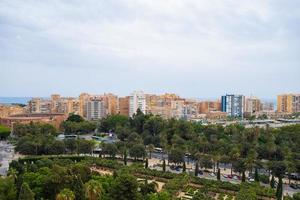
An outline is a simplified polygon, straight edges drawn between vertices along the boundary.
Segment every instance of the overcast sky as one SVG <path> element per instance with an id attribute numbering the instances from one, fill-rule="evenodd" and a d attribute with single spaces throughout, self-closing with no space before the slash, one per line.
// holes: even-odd
<path id="1" fill-rule="evenodd" d="M 0 96 L 48 96 L 52 93 L 59 93 L 65 96 L 76 96 L 82 92 L 97 94 L 112 92 L 122 96 L 134 90 L 143 90 L 150 93 L 173 92 L 185 97 L 216 98 L 225 93 L 236 93 L 274 99 L 278 93 L 293 92 L 300 92 L 300 0 L 294 0 L 174 0 L 64 0 L 0 0 Z"/>

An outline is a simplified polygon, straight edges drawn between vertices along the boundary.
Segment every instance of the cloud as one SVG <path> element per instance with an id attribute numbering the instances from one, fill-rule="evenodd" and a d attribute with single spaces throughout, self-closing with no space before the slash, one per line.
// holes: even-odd
<path id="1" fill-rule="evenodd" d="M 50 1 L 40 1 L 2 0 L 0 4 L 0 44 L 2 48 L 0 52 L 0 65 L 5 73 L 15 66 L 20 66 L 24 63 L 33 66 L 32 70 L 38 68 L 61 70 L 67 75 L 67 71 L 77 77 L 78 70 L 83 69 L 92 70 L 96 73 L 105 73 L 110 75 L 114 72 L 124 73 L 130 79 L 157 71 L 169 82 L 173 82 L 171 75 L 177 78 L 181 75 L 192 76 L 196 74 L 214 74 L 213 78 L 222 78 L 224 74 L 228 76 L 245 78 L 244 69 L 248 69 L 253 77 L 256 73 L 267 74 L 270 70 L 275 72 L 271 78 L 272 83 L 276 81 L 284 68 L 287 72 L 286 78 L 291 78 L 294 85 L 300 85 L 299 80 L 293 78 L 293 74 L 299 72 L 300 57 L 296 54 L 300 49 L 300 25 L 300 3 L 292 0 L 283 1 L 277 0 L 247 0 L 239 1 L 227 0 L 223 1 L 211 0 L 166 0 L 162 1 L 134 0 L 98 1 L 99 0 L 75 1 L 54 0 Z M 148 90 L 154 76 L 140 81 Z M 218 80 L 212 90 L 218 91 L 223 90 L 222 80 Z M 240 80 L 241 90 L 246 91 L 249 86 Z M 211 79 L 203 77 L 199 81 L 200 85 Z M 193 81 L 187 80 L 184 86 L 194 85 Z M 161 83 L 152 85 L 153 88 L 168 84 Z M 208 89 L 204 89 L 203 93 L 214 94 Z M 232 79 L 229 87 L 233 88 L 235 84 Z M 258 89 L 259 93 L 263 95 L 263 89 Z M 265 93 L 274 95 L 275 91 Z M 183 87 L 174 85 L 174 89 Z M 190 88 L 188 94 L 194 94 Z M 134 85 L 127 88 L 136 89 Z M 17 88 L 10 88 L 17 92 Z"/>

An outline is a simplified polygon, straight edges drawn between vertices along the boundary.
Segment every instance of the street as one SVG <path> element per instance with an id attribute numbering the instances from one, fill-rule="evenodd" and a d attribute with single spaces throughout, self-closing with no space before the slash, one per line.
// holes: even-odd
<path id="1" fill-rule="evenodd" d="M 5 141 L 0 141 L 0 175 L 4 176 L 7 175 L 7 172 L 9 168 L 9 163 L 13 160 L 18 158 L 19 157 L 17 153 L 16 155 L 14 152 L 14 146 L 10 144 Z"/>

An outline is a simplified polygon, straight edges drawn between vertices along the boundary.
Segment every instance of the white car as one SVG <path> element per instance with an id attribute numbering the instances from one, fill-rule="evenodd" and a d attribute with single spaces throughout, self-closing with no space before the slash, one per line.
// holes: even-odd
<path id="1" fill-rule="evenodd" d="M 222 174 L 223 178 L 228 178 L 228 175 L 224 174 Z"/>

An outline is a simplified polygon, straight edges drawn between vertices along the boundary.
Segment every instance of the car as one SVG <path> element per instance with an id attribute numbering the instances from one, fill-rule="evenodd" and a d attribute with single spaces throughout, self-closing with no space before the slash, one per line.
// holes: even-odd
<path id="1" fill-rule="evenodd" d="M 198 173 L 199 175 L 203 175 L 204 174 L 203 171 L 199 170 Z"/>
<path id="2" fill-rule="evenodd" d="M 237 180 L 239 180 L 238 176 L 234 175 L 232 178 L 232 179 Z"/>
<path id="3" fill-rule="evenodd" d="M 228 175 L 228 178 L 231 179 L 233 178 L 233 175 Z"/>
<path id="4" fill-rule="evenodd" d="M 185 157 L 191 157 L 191 154 L 189 153 L 185 153 Z"/>
<path id="5" fill-rule="evenodd" d="M 222 174 L 223 179 L 224 178 L 228 178 L 228 175 L 224 174 Z"/>
<path id="6" fill-rule="evenodd" d="M 296 190 L 300 188 L 300 185 L 298 185 L 294 183 L 290 184 L 290 187 Z"/>
<path id="7" fill-rule="evenodd" d="M 252 178 L 247 179 L 250 181 L 248 182 L 252 182 L 256 181 Z"/>
<path id="8" fill-rule="evenodd" d="M 213 177 L 216 175 L 213 173 L 208 174 Z"/>

